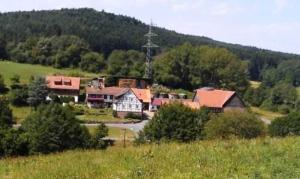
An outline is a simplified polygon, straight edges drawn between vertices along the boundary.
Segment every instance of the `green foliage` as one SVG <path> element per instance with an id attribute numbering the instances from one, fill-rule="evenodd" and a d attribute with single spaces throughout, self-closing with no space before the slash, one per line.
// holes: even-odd
<path id="1" fill-rule="evenodd" d="M 191 108 L 187 107 L 180 103 L 173 103 L 171 104 L 162 106 L 154 116 L 144 128 L 144 134 L 147 140 L 153 141 L 168 140 L 174 140 L 178 141 L 185 142 L 196 140 L 201 138 L 201 134 L 203 127 L 204 123 L 207 119 L 209 115 L 203 115 L 207 112 L 204 113 L 193 110 Z"/>
<path id="2" fill-rule="evenodd" d="M 82 56 L 81 62 L 79 64 L 80 69 L 84 70 L 85 71 L 99 73 L 105 67 L 105 63 L 103 55 L 93 52 L 89 52 Z"/>
<path id="3" fill-rule="evenodd" d="M 271 136 L 278 136 L 283 137 L 289 135 L 300 135 L 300 112 L 293 112 L 295 113 L 291 113 L 286 116 L 277 118 L 273 121 L 272 122 L 269 127 L 269 132 Z"/>
<path id="4" fill-rule="evenodd" d="M 20 75 L 16 74 L 14 75 L 10 78 L 11 84 L 11 89 L 14 89 L 19 87 L 20 85 Z"/>
<path id="5" fill-rule="evenodd" d="M 14 86 L 13 84 L 14 88 L 15 89 L 12 89 L 9 95 L 9 100 L 12 105 L 17 106 L 26 106 L 28 105 L 27 101 L 28 97 L 28 87 L 25 85 L 20 86 L 15 84 Z"/>
<path id="6" fill-rule="evenodd" d="M 60 10 L 22 12 L 13 12 L 0 14 L 0 20 L 1 24 L 0 29 L 0 58 L 6 58 L 10 56 L 10 59 L 14 59 L 20 62 L 28 62 L 46 64 L 54 64 L 58 67 L 78 65 L 80 52 L 85 52 L 86 44 L 88 44 L 91 51 L 103 53 L 106 57 L 113 51 L 117 49 L 126 50 L 130 49 L 141 50 L 141 45 L 145 43 L 145 39 L 144 34 L 149 30 L 147 25 L 133 18 L 104 12 L 104 11 L 99 12 L 92 9 L 62 9 Z M 296 59 L 300 58 L 298 55 L 289 54 L 264 50 L 252 47 L 248 47 L 215 41 L 210 38 L 179 34 L 173 31 L 169 31 L 163 28 L 155 27 L 153 30 L 160 36 L 156 39 L 156 43 L 161 46 L 162 50 L 180 45 L 186 42 L 196 45 L 207 45 L 227 48 L 241 59 L 250 61 L 249 66 L 249 70 L 251 79 L 256 80 L 260 79 L 262 70 L 275 67 L 283 60 Z M 69 45 L 73 38 L 73 46 Z M 73 37 L 65 39 L 66 36 Z M 55 44 L 62 44 L 58 46 Z"/>
<path id="7" fill-rule="evenodd" d="M 142 116 L 141 115 L 130 112 L 126 114 L 125 118 L 130 119 L 141 119 Z"/>
<path id="8" fill-rule="evenodd" d="M 249 103 L 250 105 L 258 107 L 259 106 L 268 98 L 270 91 L 269 89 L 262 85 L 257 88 L 248 88 L 244 95 L 244 97 L 245 101 Z"/>
<path id="9" fill-rule="evenodd" d="M 161 57 L 155 60 L 154 64 L 155 70 L 155 77 L 158 82 L 164 85 L 175 88 L 193 89 L 198 88 L 201 86 L 211 86 L 244 92 L 249 85 L 247 77 L 247 68 L 246 64 L 239 60 L 236 56 L 225 49 L 219 48 L 212 48 L 207 46 L 195 47 L 189 44 L 185 44 L 171 50 Z"/>
<path id="10" fill-rule="evenodd" d="M 13 119 L 12 111 L 9 107 L 9 105 L 8 100 L 4 97 L 0 96 L 0 129 L 4 129 L 11 128 L 14 122 Z"/>
<path id="11" fill-rule="evenodd" d="M 28 99 L 27 101 L 30 106 L 36 107 L 41 104 L 45 103 L 46 97 L 48 95 L 48 91 L 46 81 L 44 78 L 40 77 L 37 77 L 29 84 L 28 89 Z"/>
<path id="12" fill-rule="evenodd" d="M 144 54 L 134 50 L 124 51 L 120 50 L 116 50 L 112 52 L 108 58 L 107 63 L 107 73 L 111 75 L 122 76 L 127 76 L 142 77 L 144 73 L 144 62 L 145 58 Z"/>
<path id="13" fill-rule="evenodd" d="M 19 130 L 12 129 L 2 130 L 0 128 L 0 157 L 3 156 L 12 156 L 27 155 L 28 153 L 28 142 L 26 136 Z"/>
<path id="14" fill-rule="evenodd" d="M 0 73 L 0 94 L 6 92 L 7 90 L 7 88 L 4 82 L 4 79 L 2 75 Z"/>
<path id="15" fill-rule="evenodd" d="M 94 135 L 92 141 L 93 139 L 93 147 L 98 149 L 102 149 L 106 148 L 108 144 L 107 142 L 103 140 L 103 138 L 108 136 L 108 129 L 104 123 L 100 123 L 99 127 L 98 125 L 97 127 Z"/>
<path id="16" fill-rule="evenodd" d="M 29 153 L 47 153 L 77 148 L 84 148 L 89 147 L 90 136 L 86 128 L 80 125 L 79 121 L 75 117 L 73 113 L 67 108 L 60 106 L 62 105 L 51 103 L 53 104 L 40 106 L 37 111 L 28 116 L 22 124 L 21 129 L 27 134 L 29 142 Z"/>
<path id="17" fill-rule="evenodd" d="M 253 138 L 264 135 L 264 125 L 262 121 L 258 119 L 255 115 L 247 112 L 231 111 L 229 111 L 215 116 L 209 121 L 206 123 L 204 133 L 208 139 L 228 139 L 233 137 L 244 138 L 248 139 Z"/>
<path id="18" fill-rule="evenodd" d="M 262 103 L 261 107 L 272 111 L 280 111 L 284 113 L 290 112 L 289 111 L 289 109 L 295 109 L 296 107 L 297 98 L 298 98 L 297 92 L 295 87 L 289 84 L 284 83 L 280 83 L 278 84 L 272 88 L 264 102 Z"/>
<path id="19" fill-rule="evenodd" d="M 296 87 L 299 86 L 300 86 L 300 61 L 298 60 L 289 60 L 287 61 L 283 61 L 283 62 L 279 64 L 277 68 L 269 69 L 264 72 L 262 76 L 263 76 L 263 84 L 267 86 L 273 87 L 276 84 L 281 83 L 279 82 L 290 84 Z"/>

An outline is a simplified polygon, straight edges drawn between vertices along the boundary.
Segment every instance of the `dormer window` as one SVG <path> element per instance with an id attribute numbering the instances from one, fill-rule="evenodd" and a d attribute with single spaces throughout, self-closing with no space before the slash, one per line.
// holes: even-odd
<path id="1" fill-rule="evenodd" d="M 69 79 L 65 79 L 64 81 L 64 85 L 69 86 L 71 86 L 71 80 Z"/>
<path id="2" fill-rule="evenodd" d="M 55 80 L 54 83 L 56 85 L 62 85 L 62 80 Z"/>

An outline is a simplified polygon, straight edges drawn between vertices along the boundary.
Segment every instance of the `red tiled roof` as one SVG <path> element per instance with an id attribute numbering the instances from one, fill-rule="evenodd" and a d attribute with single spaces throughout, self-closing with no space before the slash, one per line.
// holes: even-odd
<path id="1" fill-rule="evenodd" d="M 78 77 L 74 77 L 56 76 L 46 76 L 47 86 L 48 88 L 53 89 L 71 90 L 80 90 L 80 78 Z"/>
<path id="2" fill-rule="evenodd" d="M 162 104 L 162 98 L 154 98 L 152 102 L 152 105 L 157 106 L 163 105 Z"/>
<path id="3" fill-rule="evenodd" d="M 140 101 L 141 100 L 146 103 L 151 103 L 151 94 L 150 89 L 143 89 L 131 88 L 133 92 L 137 97 Z"/>
<path id="4" fill-rule="evenodd" d="M 97 94 L 108 95 L 119 96 L 123 94 L 129 90 L 129 88 L 112 87 L 100 88 L 102 89 L 91 87 L 86 87 L 86 93 L 89 94 Z"/>
<path id="5" fill-rule="evenodd" d="M 224 104 L 236 93 L 233 91 L 229 91 L 210 89 L 211 90 L 203 89 L 197 89 L 196 92 L 195 96 L 196 100 L 194 98 L 194 101 L 199 103 L 201 107 L 202 106 L 203 106 L 215 108 L 223 108 Z"/>

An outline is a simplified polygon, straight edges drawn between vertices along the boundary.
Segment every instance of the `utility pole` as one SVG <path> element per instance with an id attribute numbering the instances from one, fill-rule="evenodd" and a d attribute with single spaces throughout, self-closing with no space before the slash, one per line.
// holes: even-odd
<path id="1" fill-rule="evenodd" d="M 157 48 L 160 47 L 152 42 L 152 37 L 157 36 L 157 34 L 153 33 L 152 30 L 153 24 L 151 20 L 151 23 L 149 25 L 149 30 L 147 34 L 144 35 L 147 37 L 147 43 L 141 47 L 148 49 L 147 50 L 146 57 L 146 64 L 144 77 L 148 79 L 152 79 L 152 67 L 151 63 L 152 59 L 152 50 L 153 48 Z"/>
<path id="2" fill-rule="evenodd" d="M 124 127 L 123 132 L 123 148 L 126 148 L 126 129 Z"/>

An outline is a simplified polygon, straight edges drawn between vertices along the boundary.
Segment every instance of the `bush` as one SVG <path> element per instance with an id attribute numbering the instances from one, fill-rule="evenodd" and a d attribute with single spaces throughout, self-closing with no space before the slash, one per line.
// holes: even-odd
<path id="1" fill-rule="evenodd" d="M 9 129 L 5 130 L 0 130 L 0 156 L 10 156 L 27 155 L 28 153 L 28 142 L 26 136 L 21 131 L 13 129 Z"/>
<path id="2" fill-rule="evenodd" d="M 99 149 L 103 149 L 107 147 L 108 145 L 108 143 L 104 140 L 102 139 L 107 136 L 108 136 L 108 129 L 105 125 L 104 123 L 101 123 L 97 128 L 95 132 L 95 135 L 92 140 L 93 140 L 93 147 Z"/>
<path id="3" fill-rule="evenodd" d="M 63 107 L 58 104 L 52 103 L 49 105 L 43 105 L 38 107 L 37 111 L 26 118 L 22 124 L 21 129 L 28 135 L 29 145 L 29 153 L 47 153 L 65 150 L 65 149 L 84 148 L 89 147 L 90 143 L 90 136 L 86 127 L 80 125 L 79 121 L 75 117 L 75 116 L 67 107 Z"/>
<path id="4" fill-rule="evenodd" d="M 228 139 L 234 137 L 242 138 L 246 138 L 248 139 L 257 137 L 263 135 L 265 130 L 264 131 L 265 127 L 262 121 L 257 118 L 254 114 L 248 112 L 231 111 L 216 115 L 211 119 L 211 120 L 207 122 L 204 132 L 206 136 L 206 138 L 211 139 L 219 138 L 224 139 Z"/>
<path id="5" fill-rule="evenodd" d="M 141 119 L 142 116 L 141 115 L 130 112 L 126 114 L 128 115 L 125 116 L 126 119 Z"/>
<path id="6" fill-rule="evenodd" d="M 12 111 L 9 107 L 9 105 L 8 101 L 5 97 L 1 97 L 0 95 L 0 129 L 4 129 L 11 128 L 14 122 L 13 119 Z"/>
<path id="7" fill-rule="evenodd" d="M 174 140 L 184 142 L 200 139 L 201 138 L 201 134 L 203 127 L 204 121 L 207 121 L 208 115 L 202 111 L 196 111 L 188 107 L 187 107 L 180 103 L 173 103 L 171 104 L 162 106 L 154 116 L 144 128 L 144 134 L 146 139 L 151 141 L 170 140 Z"/>
<path id="8" fill-rule="evenodd" d="M 7 92 L 8 90 L 4 82 L 4 79 L 0 73 L 0 94 L 3 93 Z"/>
<path id="9" fill-rule="evenodd" d="M 293 112 L 295 113 L 290 113 L 290 114 L 284 117 L 281 117 L 277 118 L 273 121 L 272 122 L 269 127 L 269 132 L 271 136 L 281 136 L 281 137 L 289 135 L 300 135 L 300 112 Z"/>
<path id="10" fill-rule="evenodd" d="M 24 106 L 28 105 L 27 101 L 28 95 L 28 91 L 27 86 L 15 86 L 13 90 L 12 88 L 10 95 L 9 96 L 10 103 L 15 106 Z"/>
<path id="11" fill-rule="evenodd" d="M 59 97 L 61 102 L 63 103 L 67 103 L 74 102 L 74 97 L 70 96 L 61 96 Z"/>
<path id="12" fill-rule="evenodd" d="M 118 112 L 113 110 L 112 113 L 113 117 L 117 117 L 116 118 L 118 117 L 117 113 Z"/>

